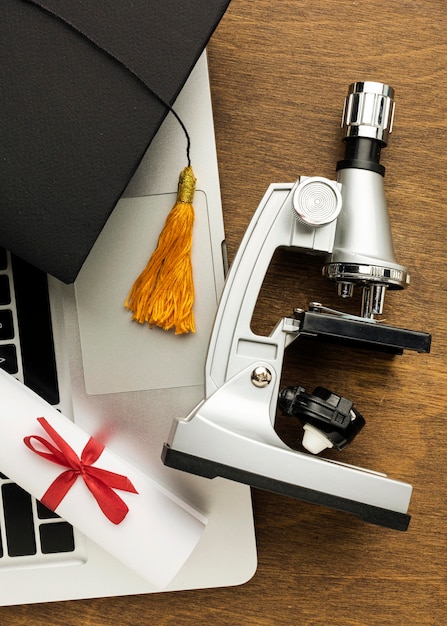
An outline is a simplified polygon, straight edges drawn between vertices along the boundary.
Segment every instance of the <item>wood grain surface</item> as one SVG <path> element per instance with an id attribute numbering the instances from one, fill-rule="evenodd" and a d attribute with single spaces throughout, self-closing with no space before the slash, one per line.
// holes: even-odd
<path id="1" fill-rule="evenodd" d="M 384 473 L 413 484 L 410 530 L 404 533 L 364 524 L 352 516 L 254 489 L 253 496 L 259 563 L 254 579 L 240 587 L 2 608 L 0 622 L 5 625 L 126 626 L 145 624 L 170 625 L 302 625 L 371 626 L 430 625 L 447 623 L 447 416 L 446 330 L 447 166 L 447 37 L 445 0 L 377 0 L 373 2 L 345 0 L 233 0 L 208 48 L 227 242 L 230 262 L 265 189 L 272 182 L 292 182 L 300 175 L 335 176 L 335 164 L 342 154 L 339 124 L 346 87 L 355 80 L 376 80 L 391 84 L 397 93 L 394 132 L 381 160 L 386 167 L 385 185 L 397 259 L 411 271 L 411 287 L 386 295 L 385 315 L 388 323 L 433 333 L 432 353 L 427 355 L 409 353 L 396 357 L 307 342 L 291 347 L 283 370 L 283 382 L 310 388 L 321 383 L 353 399 L 368 425 L 352 446 L 336 458 Z M 281 317 L 312 299 L 340 307 L 334 286 L 321 279 L 318 262 L 279 252 L 267 276 L 255 314 L 254 326 L 263 333 Z M 283 424 L 284 436 L 294 437 L 291 425 Z"/>

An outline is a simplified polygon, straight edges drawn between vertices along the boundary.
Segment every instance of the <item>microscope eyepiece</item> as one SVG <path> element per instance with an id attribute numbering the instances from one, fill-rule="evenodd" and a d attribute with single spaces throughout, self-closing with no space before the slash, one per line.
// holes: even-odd
<path id="1" fill-rule="evenodd" d="M 342 126 L 345 138 L 360 137 L 377 140 L 387 146 L 389 135 L 392 131 L 395 104 L 394 99 L 394 90 L 391 86 L 378 82 L 366 81 L 368 82 L 354 82 L 349 87 L 345 102 L 342 119 Z"/>
<path id="2" fill-rule="evenodd" d="M 337 163 L 337 171 L 349 168 L 355 168 L 374 171 L 383 176 L 386 170 L 380 163 L 381 149 L 387 145 L 389 136 L 392 131 L 395 104 L 393 88 L 382 83 L 372 82 L 357 82 L 350 85 L 345 101 L 342 119 L 343 137 L 346 147 L 344 160 Z"/>

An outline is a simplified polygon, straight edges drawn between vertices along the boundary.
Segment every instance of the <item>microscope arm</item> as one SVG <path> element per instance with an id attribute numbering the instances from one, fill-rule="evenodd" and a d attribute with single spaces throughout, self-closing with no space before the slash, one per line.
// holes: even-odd
<path id="1" fill-rule="evenodd" d="M 226 280 L 211 337 L 206 364 L 206 397 L 212 394 L 227 380 L 253 362 L 253 352 L 262 359 L 276 353 L 275 366 L 281 371 L 285 337 L 280 329 L 270 337 L 257 336 L 251 331 L 250 324 L 261 286 L 276 249 L 280 247 L 289 247 L 326 254 L 332 250 L 335 233 L 335 222 L 316 228 L 305 225 L 295 217 L 293 207 L 293 195 L 301 182 L 329 185 L 333 182 L 318 178 L 312 179 L 304 177 L 295 183 L 270 185 L 252 219 L 243 239 Z M 295 338 L 298 329 L 294 327 L 291 340 Z"/>

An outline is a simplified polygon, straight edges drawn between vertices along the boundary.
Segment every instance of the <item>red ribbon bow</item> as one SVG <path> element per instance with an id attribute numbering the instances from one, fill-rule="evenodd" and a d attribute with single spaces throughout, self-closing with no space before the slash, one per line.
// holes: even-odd
<path id="1" fill-rule="evenodd" d="M 37 435 L 28 436 L 23 439 L 28 448 L 40 456 L 52 462 L 69 468 L 57 477 L 47 490 L 41 500 L 44 505 L 51 510 L 55 510 L 77 479 L 80 474 L 86 485 L 93 495 L 101 509 L 108 519 L 115 524 L 121 523 L 126 516 L 129 510 L 126 504 L 112 489 L 117 489 L 134 493 L 138 493 L 129 479 L 125 476 L 92 466 L 104 450 L 104 446 L 91 437 L 86 444 L 79 459 L 75 452 L 59 434 L 55 431 L 44 417 L 39 417 L 38 421 L 56 445 Z M 32 440 L 36 440 L 50 452 L 45 452 L 34 447 Z"/>

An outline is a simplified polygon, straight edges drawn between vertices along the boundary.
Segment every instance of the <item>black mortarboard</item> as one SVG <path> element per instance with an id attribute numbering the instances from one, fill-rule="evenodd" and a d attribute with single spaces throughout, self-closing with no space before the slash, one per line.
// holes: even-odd
<path id="1" fill-rule="evenodd" d="M 163 101 L 173 103 L 228 5 L 230 0 L 63 0 L 2 0 L 0 7 L 0 103 L 0 220 L 0 245 L 67 283 L 74 280 L 92 246 L 168 111 Z"/>

